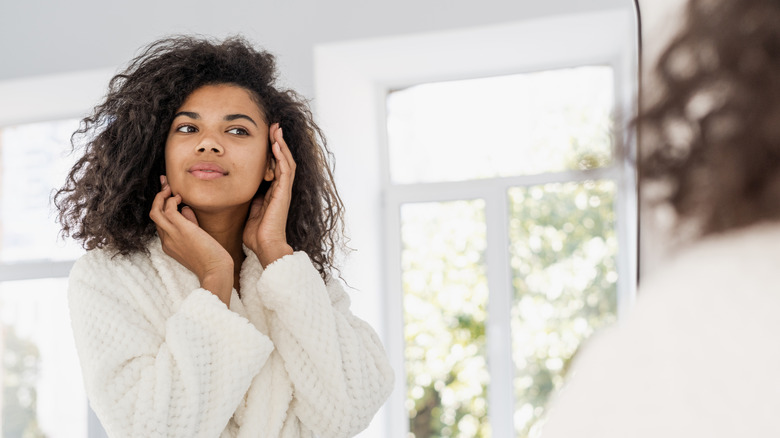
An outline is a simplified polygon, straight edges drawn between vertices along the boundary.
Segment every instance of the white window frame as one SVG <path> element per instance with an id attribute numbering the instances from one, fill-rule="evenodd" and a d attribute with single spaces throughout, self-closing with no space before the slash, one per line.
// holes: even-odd
<path id="1" fill-rule="evenodd" d="M 585 65 L 611 65 L 614 70 L 617 115 L 633 115 L 637 83 L 637 40 L 636 17 L 633 3 L 627 2 L 626 7 L 590 13 L 537 19 L 479 28 L 320 45 L 315 47 L 315 101 L 317 117 L 335 154 L 337 183 L 346 209 L 350 246 L 359 250 L 347 260 L 343 276 L 361 292 L 353 294 L 353 310 L 379 330 L 395 372 L 395 390 L 365 436 L 406 437 L 409 423 L 404 404 L 406 398 L 400 256 L 401 252 L 399 210 L 401 203 L 485 198 L 488 235 L 487 274 L 490 293 L 488 333 L 490 382 L 507 382 L 490 385 L 488 410 L 494 436 L 511 436 L 514 432 L 511 382 L 513 373 L 509 345 L 509 312 L 498 313 L 491 310 L 510 307 L 511 289 L 507 246 L 508 238 L 508 187 L 608 177 L 617 183 L 618 193 L 616 217 L 619 237 L 618 286 L 618 316 L 624 314 L 634 300 L 636 289 L 637 219 L 636 180 L 634 165 L 635 147 L 632 135 L 620 135 L 613 166 L 586 172 L 565 172 L 464 182 L 394 185 L 390 182 L 386 136 L 386 97 L 389 91 L 420 83 L 503 75 Z"/>
<path id="2" fill-rule="evenodd" d="M 0 81 L 0 128 L 30 123 L 71 119 L 80 119 L 87 115 L 105 94 L 110 79 L 115 73 L 114 69 L 102 69 L 55 75 Z M 40 258 L 23 262 L 7 263 L 0 262 L 0 282 L 41 279 L 46 278 L 67 278 L 75 260 L 56 261 L 46 258 L 44 253 Z M 89 438 L 105 438 L 106 434 L 92 410 L 88 408 L 87 433 Z"/>
<path id="3" fill-rule="evenodd" d="M 91 71 L 0 81 L 0 129 L 17 125 L 40 122 L 84 118 L 105 93 L 109 81 L 115 70 L 95 70 Z M 42 254 L 40 259 L 14 263 L 0 263 L 0 282 L 10 281 L 68 277 L 69 273 L 74 261 L 52 261 Z"/>

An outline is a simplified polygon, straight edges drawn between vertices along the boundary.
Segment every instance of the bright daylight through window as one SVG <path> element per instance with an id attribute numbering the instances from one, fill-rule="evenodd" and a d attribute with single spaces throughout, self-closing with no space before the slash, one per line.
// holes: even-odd
<path id="1" fill-rule="evenodd" d="M 0 281 L 0 341 L 2 389 L 0 422 L 3 437 L 87 437 L 87 405 L 71 331 L 67 305 L 67 269 L 59 269 L 59 275 L 53 267 L 75 260 L 82 252 L 79 246 L 56 240 L 59 230 L 50 207 L 51 190 L 63 184 L 66 171 L 72 166 L 74 158 L 70 154 L 70 136 L 79 125 L 76 119 L 0 127 L 0 255 L 2 274 Z"/>
<path id="2" fill-rule="evenodd" d="M 513 420 L 516 437 L 532 436 L 550 394 L 562 384 L 568 365 L 580 343 L 597 329 L 616 320 L 620 247 L 616 210 L 621 198 L 621 174 L 616 152 L 619 145 L 613 133 L 616 84 L 611 66 L 583 66 L 495 77 L 423 84 L 388 93 L 386 110 L 391 202 L 387 211 L 400 216 L 399 240 L 404 323 L 406 400 L 410 437 L 491 437 L 489 392 L 507 386 L 514 401 Z M 489 345 L 502 337 L 490 337 L 491 321 L 508 321 L 503 345 Z M 500 381 L 491 374 L 491 361 L 505 361 L 511 381 Z M 487 272 L 506 272 L 508 278 L 492 283 Z M 503 218 L 486 214 L 496 199 Z M 408 194 L 424 190 L 429 196 L 425 203 Z M 469 187 L 469 196 L 458 199 L 458 188 Z M 508 351 L 505 357 L 490 357 L 490 351 Z M 509 304 L 501 309 L 488 304 L 493 300 Z"/>

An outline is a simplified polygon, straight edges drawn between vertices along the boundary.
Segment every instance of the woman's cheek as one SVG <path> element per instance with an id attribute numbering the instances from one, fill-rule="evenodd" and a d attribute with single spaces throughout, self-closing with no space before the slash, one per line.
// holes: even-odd
<path id="1" fill-rule="evenodd" d="M 182 184 L 178 175 L 169 173 L 168 180 L 171 190 L 173 196 L 179 195 L 186 196 L 182 192 Z"/>

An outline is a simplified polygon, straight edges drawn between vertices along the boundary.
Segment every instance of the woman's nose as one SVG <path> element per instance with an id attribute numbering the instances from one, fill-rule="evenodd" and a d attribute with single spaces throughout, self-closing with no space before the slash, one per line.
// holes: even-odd
<path id="1" fill-rule="evenodd" d="M 224 149 L 216 140 L 209 136 L 210 137 L 204 137 L 198 144 L 196 150 L 197 153 L 204 153 L 208 151 L 216 154 L 221 155 L 224 151 Z"/>

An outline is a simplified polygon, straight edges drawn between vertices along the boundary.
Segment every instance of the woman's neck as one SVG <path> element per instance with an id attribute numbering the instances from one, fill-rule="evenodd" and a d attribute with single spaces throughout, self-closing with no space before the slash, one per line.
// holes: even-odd
<path id="1" fill-rule="evenodd" d="M 242 245 L 243 243 L 243 233 L 248 211 L 248 205 L 243 208 L 232 209 L 229 211 L 211 212 L 195 211 L 199 226 L 216 240 L 230 255 L 233 259 L 234 263 L 234 271 L 238 273 L 245 258 Z"/>

